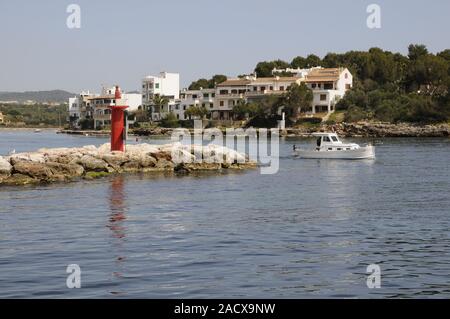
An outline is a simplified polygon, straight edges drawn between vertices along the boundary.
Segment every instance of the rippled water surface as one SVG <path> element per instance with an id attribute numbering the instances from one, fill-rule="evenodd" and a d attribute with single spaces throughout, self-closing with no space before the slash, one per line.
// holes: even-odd
<path id="1" fill-rule="evenodd" d="M 371 161 L 294 160 L 290 155 L 293 144 L 301 145 L 311 141 L 306 139 L 281 140 L 280 171 L 274 175 L 260 175 L 258 169 L 244 172 L 181 177 L 130 175 L 89 181 L 41 186 L 0 188 L 0 297 L 49 297 L 68 298 L 91 297 L 205 298 L 226 297 L 306 298 L 323 297 L 450 297 L 450 139 L 384 139 L 377 146 L 377 160 Z M 75 136 L 57 135 L 52 131 L 37 133 L 22 131 L 0 131 L 0 154 L 7 154 L 10 150 L 23 151 L 46 147 L 75 146 L 104 143 L 108 139 Z M 366 266 L 374 263 L 381 266 L 382 289 L 368 289 L 366 285 Z M 66 284 L 66 266 L 77 263 L 81 268 L 82 289 L 67 289 Z M 152 143 L 165 143 L 160 138 Z"/>

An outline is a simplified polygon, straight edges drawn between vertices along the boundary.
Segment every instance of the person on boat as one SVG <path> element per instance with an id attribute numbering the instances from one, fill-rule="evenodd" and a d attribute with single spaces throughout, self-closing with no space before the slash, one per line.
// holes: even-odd
<path id="1" fill-rule="evenodd" d="M 320 150 L 321 142 L 321 138 L 320 136 L 317 140 L 317 146 L 316 150 Z"/>
<path id="2" fill-rule="evenodd" d="M 293 151 L 296 151 L 297 149 L 296 145 L 294 143 L 293 147 Z"/>

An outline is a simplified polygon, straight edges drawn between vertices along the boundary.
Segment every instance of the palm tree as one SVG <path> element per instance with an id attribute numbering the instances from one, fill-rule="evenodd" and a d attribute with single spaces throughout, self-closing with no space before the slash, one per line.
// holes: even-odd
<path id="1" fill-rule="evenodd" d="M 161 113 L 161 112 L 166 104 L 167 105 L 169 103 L 169 99 L 167 97 L 157 94 L 153 97 L 152 102 L 156 113 Z M 149 113 L 149 117 L 151 117 L 151 109 L 150 107 L 148 111 Z"/>

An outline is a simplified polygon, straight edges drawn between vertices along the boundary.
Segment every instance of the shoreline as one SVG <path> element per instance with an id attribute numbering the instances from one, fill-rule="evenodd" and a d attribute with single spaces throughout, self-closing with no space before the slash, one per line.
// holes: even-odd
<path id="1" fill-rule="evenodd" d="M 380 123 L 360 122 L 358 123 L 350 123 L 324 124 L 316 126 L 304 126 L 290 127 L 280 131 L 280 136 L 285 137 L 311 137 L 313 133 L 326 131 L 335 132 L 340 136 L 344 137 L 361 138 L 405 137 L 450 137 L 450 124 L 435 124 L 421 125 L 405 123 L 392 124 L 390 123 Z M 139 129 L 130 129 L 129 136 L 169 136 L 177 128 L 141 128 Z M 81 135 L 96 136 L 109 136 L 110 131 L 78 130 L 67 130 L 63 129 L 56 132 L 59 134 Z M 218 128 L 224 133 L 226 133 L 226 128 Z M 193 134 L 193 129 L 188 130 Z"/>

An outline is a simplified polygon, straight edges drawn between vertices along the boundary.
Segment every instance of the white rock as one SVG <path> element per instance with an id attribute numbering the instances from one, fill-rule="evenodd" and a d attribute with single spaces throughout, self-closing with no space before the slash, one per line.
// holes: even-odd
<path id="1" fill-rule="evenodd" d="M 44 163 L 45 161 L 45 157 L 43 154 L 39 153 L 19 153 L 17 154 L 11 155 L 9 158 L 12 163 L 14 163 L 18 161 L 28 161 L 40 163 Z"/>
<path id="2" fill-rule="evenodd" d="M 1 155 L 0 158 L 0 175 L 10 175 L 12 168 L 12 166 L 9 161 L 8 161 L 4 158 Z"/>

